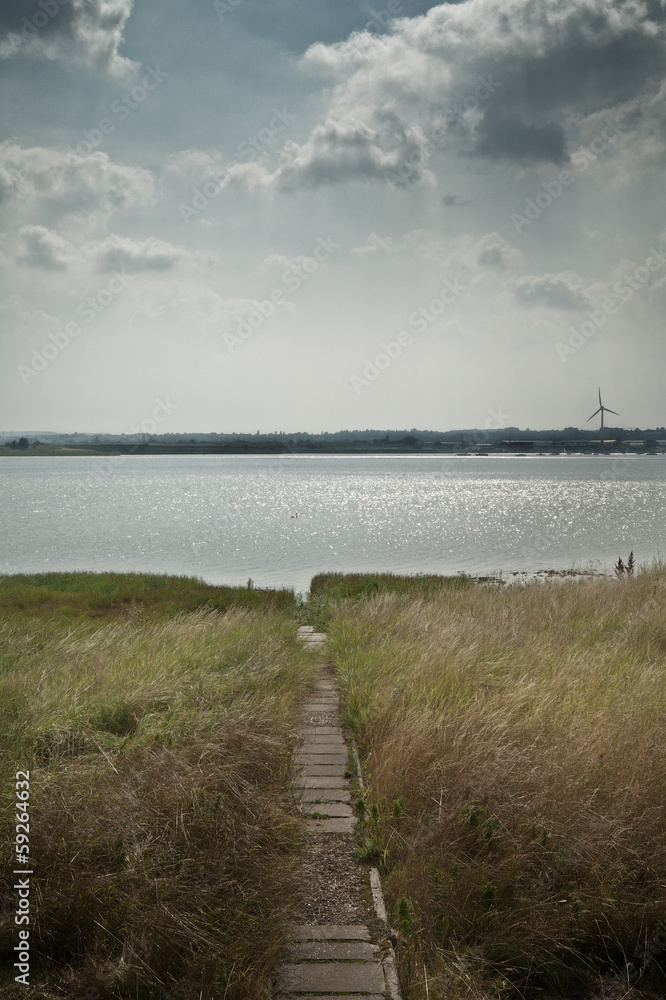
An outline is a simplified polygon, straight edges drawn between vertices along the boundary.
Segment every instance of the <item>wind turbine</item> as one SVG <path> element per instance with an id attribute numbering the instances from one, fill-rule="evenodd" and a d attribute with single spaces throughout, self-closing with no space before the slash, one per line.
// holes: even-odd
<path id="1" fill-rule="evenodd" d="M 599 389 L 599 408 L 588 419 L 587 423 L 594 418 L 597 414 L 601 413 L 600 440 L 600 447 L 603 448 L 604 415 L 605 411 L 616 415 L 620 415 L 615 411 L 613 411 L 603 405 L 601 397 L 600 388 Z"/>

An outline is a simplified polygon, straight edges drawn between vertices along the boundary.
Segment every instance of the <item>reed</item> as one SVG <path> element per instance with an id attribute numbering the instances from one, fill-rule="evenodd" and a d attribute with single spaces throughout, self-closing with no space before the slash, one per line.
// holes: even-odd
<path id="1" fill-rule="evenodd" d="M 238 1000 L 265 998 L 299 890 L 300 829 L 290 798 L 290 755 L 298 708 L 313 674 L 312 658 L 296 643 L 294 619 L 282 613 L 233 608 L 224 613 L 208 610 L 159 617 L 119 614 L 102 622 L 22 613 L 0 619 L 0 750 L 5 778 L 1 792 L 3 843 L 13 842 L 13 773 L 20 768 L 31 772 L 30 847 L 34 868 L 31 997 L 146 998 L 169 1000 L 215 996 Z M 13 999 L 27 996 L 25 986 L 13 984 L 14 903 L 10 862 L 3 864 L 0 880 L 3 905 L 0 918 L 0 996 Z"/>
<path id="2" fill-rule="evenodd" d="M 368 781 L 367 801 L 361 805 L 364 836 L 383 866 L 392 921 L 400 933 L 400 962 L 408 999 L 420 998 L 581 995 L 600 975 L 626 975 L 631 986 L 663 997 L 665 982 L 661 969 L 666 922 L 666 801 L 663 764 L 666 755 L 666 571 L 658 566 L 632 577 L 505 588 L 479 586 L 441 590 L 419 598 L 380 594 L 352 604 L 338 603 L 331 614 L 329 647 L 341 682 L 347 722 L 356 734 Z"/>

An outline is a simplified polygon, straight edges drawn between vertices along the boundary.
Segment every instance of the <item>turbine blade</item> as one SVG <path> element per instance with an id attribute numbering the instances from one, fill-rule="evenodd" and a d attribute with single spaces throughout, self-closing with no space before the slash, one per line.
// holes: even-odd
<path id="1" fill-rule="evenodd" d="M 599 398 L 599 402 L 600 406 L 602 406 L 602 402 L 601 397 L 600 388 L 599 386 L 598 392 Z"/>
<path id="2" fill-rule="evenodd" d="M 615 411 L 612 411 L 611 409 L 604 407 L 605 411 L 608 412 L 609 412 L 615 415 L 619 415 L 620 414 Z"/>
<path id="3" fill-rule="evenodd" d="M 597 414 L 601 412 L 599 408 L 598 410 L 593 413 L 588 419 L 587 422 L 588 422 L 594 418 Z"/>

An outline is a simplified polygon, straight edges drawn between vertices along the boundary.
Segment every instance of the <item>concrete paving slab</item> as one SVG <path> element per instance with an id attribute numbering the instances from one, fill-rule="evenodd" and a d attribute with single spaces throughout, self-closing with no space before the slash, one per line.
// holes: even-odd
<path id="1" fill-rule="evenodd" d="M 342 834 L 353 833 L 356 822 L 355 817 L 349 818 L 311 819 L 305 819 L 306 829 L 311 832 L 325 834 Z"/>
<path id="2" fill-rule="evenodd" d="M 346 764 L 336 764 L 326 765 L 312 764 L 308 763 L 303 765 L 295 763 L 294 770 L 297 775 L 302 774 L 308 777 L 321 776 L 336 776 L 343 777 L 347 769 Z"/>
<path id="3" fill-rule="evenodd" d="M 367 942 L 301 941 L 288 946 L 287 953 L 289 958 L 293 960 L 322 961 L 338 961 L 342 960 L 353 961 L 380 961 L 380 952 L 378 946 Z"/>
<path id="4" fill-rule="evenodd" d="M 342 736 L 342 728 L 339 726 L 304 726 L 300 733 L 304 736 Z"/>
<path id="5" fill-rule="evenodd" d="M 342 735 L 331 733 L 318 736 L 308 733 L 304 733 L 301 737 L 298 744 L 294 745 L 296 750 L 302 750 L 305 745 L 319 748 L 323 745 L 334 746 L 333 752 L 342 752 L 342 750 L 347 748 L 347 744 Z M 319 749 L 313 752 L 321 752 Z"/>
<path id="6" fill-rule="evenodd" d="M 348 753 L 348 748 L 341 739 L 339 743 L 330 743 L 305 741 L 296 748 L 296 753 L 325 754 L 330 753 L 337 754 Z"/>
<path id="7" fill-rule="evenodd" d="M 347 746 L 347 742 L 345 739 L 341 729 L 339 728 L 334 732 L 323 732 L 319 730 L 307 731 L 303 731 L 300 735 L 300 742 L 314 745 L 327 744 L 339 746 Z"/>
<path id="8" fill-rule="evenodd" d="M 349 787 L 348 780 L 342 777 L 336 776 L 305 776 L 299 779 L 300 787 L 307 789 L 345 789 Z"/>
<path id="9" fill-rule="evenodd" d="M 302 752 L 298 751 L 294 756 L 294 760 L 299 766 L 306 765 L 330 766 L 335 765 L 345 768 L 348 761 L 348 755 L 346 752 L 332 753 L 318 753 Z"/>
<path id="10" fill-rule="evenodd" d="M 292 940 L 356 940 L 371 941 L 370 934 L 368 927 L 364 925 L 307 924 L 309 925 L 293 925 L 290 929 L 290 936 Z"/>
<path id="11" fill-rule="evenodd" d="M 286 993 L 368 993 L 381 994 L 384 990 L 384 978 L 381 963 L 375 962 L 368 963 L 360 962 L 320 962 L 314 963 L 284 964 L 279 971 L 279 988 Z"/>
<path id="12" fill-rule="evenodd" d="M 309 803 L 303 806 L 303 812 L 312 818 L 312 813 L 318 813 L 317 818 L 329 818 L 352 817 L 354 815 L 352 807 L 348 804 L 343 802 L 320 802 L 316 803 Z"/>
<path id="13" fill-rule="evenodd" d="M 346 787 L 329 789 L 313 788 L 301 788 L 299 797 L 303 802 L 314 803 L 318 802 L 321 803 L 342 802 L 346 803 L 351 802 L 351 791 Z"/>

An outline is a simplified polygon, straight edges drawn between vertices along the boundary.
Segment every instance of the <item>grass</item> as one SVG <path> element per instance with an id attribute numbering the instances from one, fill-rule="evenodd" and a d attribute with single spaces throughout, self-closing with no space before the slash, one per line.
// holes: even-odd
<path id="1" fill-rule="evenodd" d="M 4 777 L 0 793 L 2 838 L 8 848 L 0 874 L 0 992 L 3 999 L 61 997 L 184 1000 L 218 996 L 233 1000 L 258 1000 L 268 995 L 271 975 L 298 897 L 300 830 L 290 799 L 291 746 L 300 704 L 313 675 L 312 657 L 297 642 L 291 595 L 206 587 L 196 581 L 169 578 L 76 574 L 0 579 L 0 755 Z M 15 905 L 9 848 L 14 838 L 13 773 L 20 769 L 31 770 L 30 850 L 34 861 L 31 990 L 14 983 Z"/>
<path id="2" fill-rule="evenodd" d="M 336 609 L 342 606 L 342 602 L 361 601 L 369 597 L 389 593 L 416 596 L 423 596 L 439 592 L 443 589 L 458 589 L 473 585 L 474 579 L 464 574 L 451 577 L 423 574 L 411 576 L 398 575 L 389 573 L 365 574 L 321 573 L 312 578 L 307 602 L 300 604 L 299 615 L 302 624 L 310 625 L 320 630 L 326 630 Z"/>
<path id="3" fill-rule="evenodd" d="M 405 1000 L 587 997 L 601 976 L 630 968 L 631 992 L 646 998 L 665 995 L 666 921 L 666 570 L 660 566 L 632 577 L 516 587 L 476 586 L 467 578 L 326 574 L 316 578 L 305 605 L 290 592 L 211 587 L 191 578 L 79 573 L 0 577 L 0 755 L 5 775 L 31 770 L 30 856 L 34 857 L 31 992 L 13 982 L 14 902 L 9 855 L 0 872 L 0 996 L 5 1000 L 53 1000 L 64 995 L 92 1000 L 264 1000 L 300 894 L 300 828 L 290 800 L 291 748 L 301 702 L 314 674 L 312 656 L 295 640 L 298 621 L 326 629 L 342 690 L 346 722 L 356 734 L 368 786 L 355 804 L 361 832 L 360 859 L 382 869 L 392 925 L 396 929 Z M 14 839 L 13 780 L 0 787 L 0 831 L 9 846 Z"/>
<path id="4" fill-rule="evenodd" d="M 259 610 L 291 610 L 296 608 L 296 600 L 292 589 L 265 590 L 248 587 L 228 587 L 209 585 L 196 578 L 164 575 L 74 572 L 0 576 L 0 616 L 18 614 L 29 615 L 37 613 L 42 617 L 46 614 L 62 619 L 82 618 L 102 619 L 116 616 L 120 613 L 149 613 L 154 616 L 169 617 L 183 611 L 196 611 L 204 606 L 210 610 L 225 611 L 233 606 Z"/>
<path id="5" fill-rule="evenodd" d="M 330 600 L 352 599 L 384 593 L 391 593 L 415 595 L 425 595 L 438 592 L 444 589 L 461 589 L 474 583 L 473 578 L 463 574 L 451 577 L 421 574 L 410 576 L 398 575 L 389 573 L 369 574 L 360 574 L 326 573 L 317 575 L 311 580 L 310 599 L 324 597 Z"/>
<path id="6" fill-rule="evenodd" d="M 407 1000 L 464 998 L 590 996 L 590 988 L 602 975 L 629 972 L 632 988 L 652 997 L 665 994 L 666 860 L 666 724 L 666 571 L 658 566 L 631 579 L 578 580 L 564 585 L 534 584 L 523 588 L 439 587 L 421 595 L 388 593 L 329 605 L 329 648 L 340 679 L 347 721 L 355 733 L 366 772 L 368 797 L 362 809 L 366 854 L 381 861 L 392 923 L 400 931 L 399 960 Z"/>

